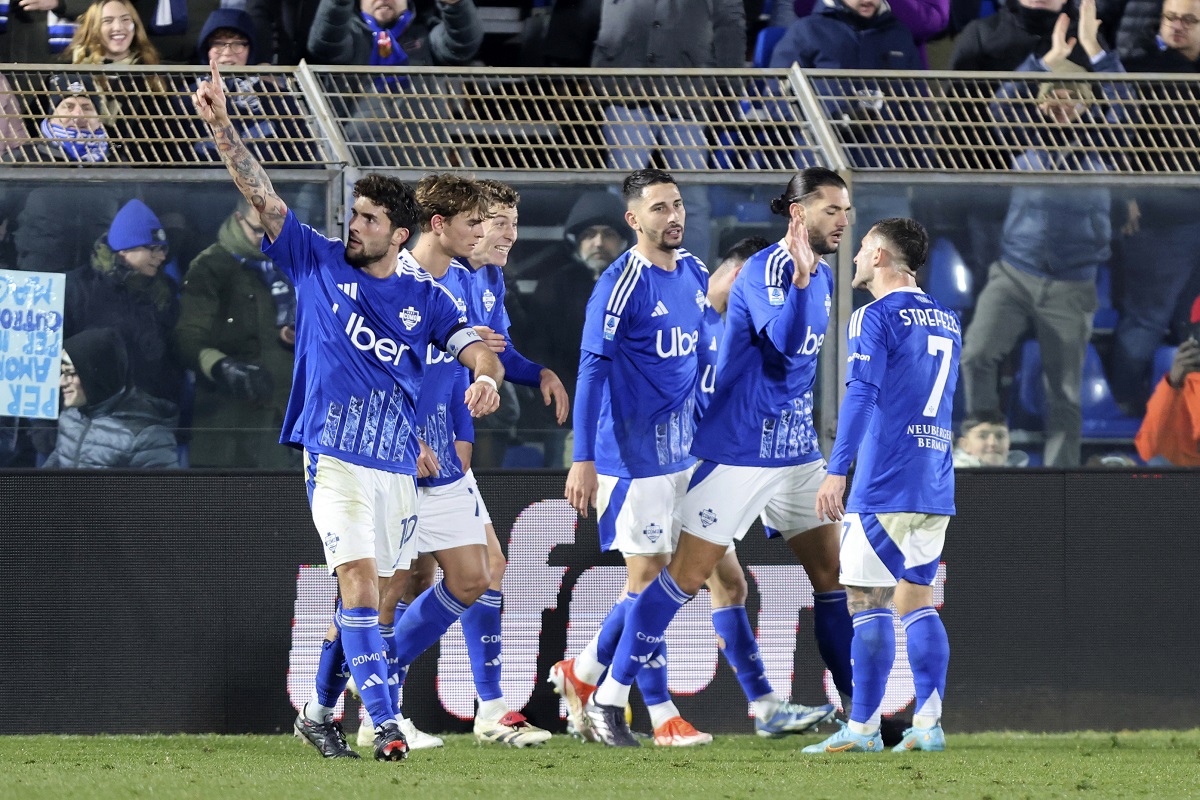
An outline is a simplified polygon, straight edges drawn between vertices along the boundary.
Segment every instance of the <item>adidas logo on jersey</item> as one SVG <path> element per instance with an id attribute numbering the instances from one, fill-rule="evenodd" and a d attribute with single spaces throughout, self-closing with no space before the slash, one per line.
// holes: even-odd
<path id="1" fill-rule="evenodd" d="M 650 317 L 657 317 L 665 315 L 669 313 L 668 309 L 660 299 L 656 305 Z"/>
<path id="2" fill-rule="evenodd" d="M 338 289 L 351 298 L 357 300 L 358 287 L 358 283 L 337 284 Z"/>

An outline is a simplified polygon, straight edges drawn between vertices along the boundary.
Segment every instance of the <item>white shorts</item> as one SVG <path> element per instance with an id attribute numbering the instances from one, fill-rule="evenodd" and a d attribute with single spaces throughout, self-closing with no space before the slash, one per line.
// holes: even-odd
<path id="1" fill-rule="evenodd" d="M 352 561 L 371 558 L 375 560 L 379 577 L 391 577 L 400 561 L 411 560 L 416 551 L 417 496 L 414 476 L 375 469 L 348 463 L 329 455 L 310 454 L 306 451 L 304 455 L 307 486 L 313 520 L 322 539 L 326 560 L 331 572 L 341 565 Z"/>
<path id="2" fill-rule="evenodd" d="M 919 585 L 931 585 L 935 579 L 950 516 L 919 513 L 897 512 L 893 513 L 849 513 L 844 516 L 840 549 L 840 580 L 843 585 L 859 587 L 894 587 L 900 579 Z"/>
<path id="3" fill-rule="evenodd" d="M 598 475 L 597 513 L 601 551 L 619 550 L 624 556 L 673 554 L 677 543 L 680 527 L 677 513 L 680 502 L 686 492 L 688 481 L 692 471 L 691 467 L 681 471 L 664 475 L 640 478 L 620 478 L 604 475 Z"/>
<path id="4" fill-rule="evenodd" d="M 481 520 L 485 526 L 492 524 L 492 520 L 478 487 L 473 471 L 469 469 L 465 474 L 464 479 L 468 481 L 470 486 L 473 490 L 478 503 Z"/>
<path id="5" fill-rule="evenodd" d="M 682 529 L 693 535 L 717 545 L 727 545 L 743 537 L 756 518 L 760 516 L 769 536 L 781 534 L 787 539 L 823 524 L 815 513 L 815 496 L 827 472 L 824 459 L 806 464 L 781 467 L 754 467 L 725 465 L 703 460 L 697 466 L 681 508 Z"/>
<path id="6" fill-rule="evenodd" d="M 485 525 L 486 510 L 478 496 L 478 490 L 472 475 L 468 473 L 455 482 L 439 486 L 418 488 L 418 517 L 416 543 L 408 563 L 401 561 L 397 569 L 408 569 L 419 553 L 431 553 L 462 546 L 487 544 Z"/>

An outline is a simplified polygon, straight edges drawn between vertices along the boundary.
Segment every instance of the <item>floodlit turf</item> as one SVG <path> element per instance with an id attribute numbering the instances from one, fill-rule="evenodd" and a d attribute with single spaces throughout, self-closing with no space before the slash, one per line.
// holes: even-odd
<path id="1" fill-rule="evenodd" d="M 1178 798 L 1200 796 L 1200 730 L 1185 732 L 949 735 L 947 753 L 873 754 L 805 757 L 798 748 L 820 738 L 812 736 L 769 741 L 751 736 L 719 736 L 714 744 L 702 748 L 614 750 L 558 737 L 539 749 L 521 750 L 476 745 L 469 736 L 448 737 L 445 749 L 417 752 L 402 764 L 361 761 L 323 762 L 311 748 L 290 737 L 173 736 L 169 737 L 0 737 L 0 798 L 122 798 L 269 798 L 337 800 L 483 797 L 504 800 L 611 798 L 787 798 L 793 800 L 854 797 L 879 798 L 927 795 L 962 798 Z"/>

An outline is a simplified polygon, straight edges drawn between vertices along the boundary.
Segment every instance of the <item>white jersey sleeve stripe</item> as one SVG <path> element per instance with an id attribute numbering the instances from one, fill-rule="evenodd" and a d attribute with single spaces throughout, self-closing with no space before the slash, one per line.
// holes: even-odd
<path id="1" fill-rule="evenodd" d="M 848 326 L 848 339 L 855 338 L 861 334 L 862 324 L 862 320 L 866 310 L 867 306 L 862 307 L 853 313 Z"/>
<path id="2" fill-rule="evenodd" d="M 641 275 L 642 265 L 631 257 L 621 275 L 617 280 L 606 306 L 608 313 L 618 316 L 622 315 L 626 304 Z"/>

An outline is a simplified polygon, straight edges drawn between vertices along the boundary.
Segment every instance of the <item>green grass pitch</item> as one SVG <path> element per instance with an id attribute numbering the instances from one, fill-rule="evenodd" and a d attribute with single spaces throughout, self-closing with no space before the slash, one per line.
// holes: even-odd
<path id="1" fill-rule="evenodd" d="M 702 800 L 729 798 L 781 798 L 805 800 L 934 796 L 940 798 L 1179 798 L 1200 796 L 1200 729 L 1186 732 L 950 735 L 946 753 L 872 754 L 805 757 L 799 747 L 820 740 L 816 735 L 769 741 L 751 736 L 721 736 L 707 748 L 614 750 L 558 736 L 539 749 L 517 750 L 478 745 L 468 736 L 449 736 L 444 749 L 417 752 L 401 765 L 370 760 L 327 762 L 291 736 L 64 736 L 0 737 L 0 798 L 7 800 L 118 798 L 256 798 L 354 800 L 373 798 L 453 800 L 464 798 L 583 800 L 587 798 L 674 798 Z"/>

